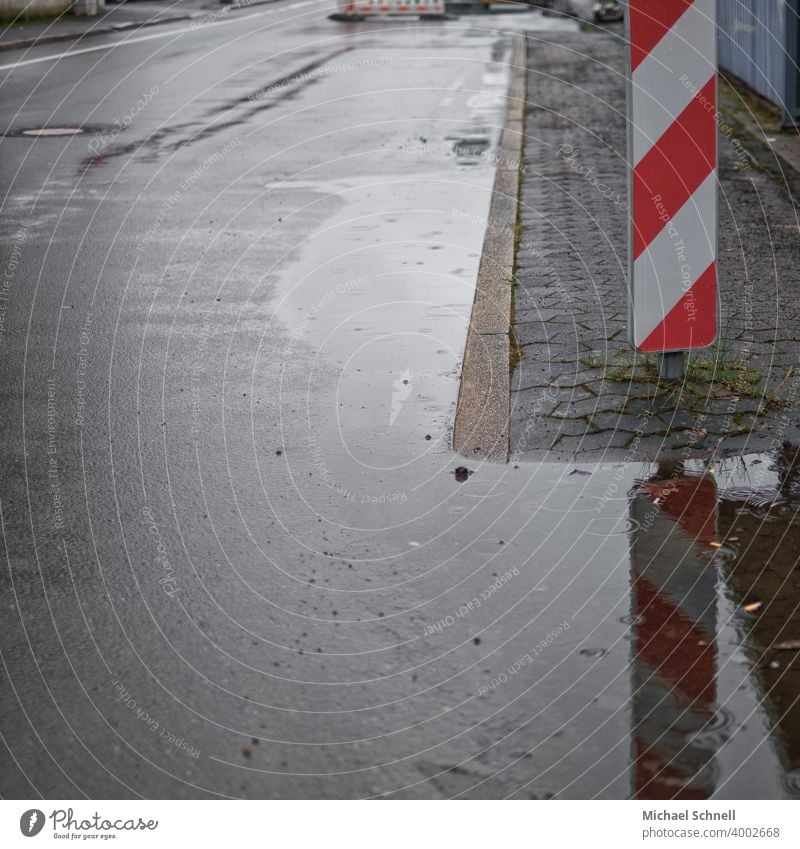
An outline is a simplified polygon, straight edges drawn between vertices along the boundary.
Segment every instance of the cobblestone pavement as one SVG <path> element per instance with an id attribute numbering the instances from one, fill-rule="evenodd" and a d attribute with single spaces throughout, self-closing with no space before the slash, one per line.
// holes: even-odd
<path id="1" fill-rule="evenodd" d="M 584 32 L 547 39 L 529 34 L 526 135 L 515 290 L 515 331 L 521 359 L 511 375 L 511 457 L 600 460 L 696 457 L 767 451 L 800 441 L 800 412 L 796 409 L 800 384 L 800 237 L 794 198 L 800 197 L 800 176 L 773 155 L 765 139 L 759 141 L 745 129 L 744 107 L 731 88 L 721 87 L 719 224 L 720 330 L 716 346 L 693 354 L 685 382 L 658 382 L 653 358 L 634 354 L 627 343 L 626 256 L 627 223 L 624 45 L 613 33 Z"/>

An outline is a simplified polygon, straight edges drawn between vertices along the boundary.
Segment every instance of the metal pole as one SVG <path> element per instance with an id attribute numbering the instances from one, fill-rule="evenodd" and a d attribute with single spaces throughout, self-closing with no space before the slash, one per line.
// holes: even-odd
<path id="1" fill-rule="evenodd" d="M 683 378 L 685 373 L 685 352 L 679 351 L 677 352 L 657 353 L 657 368 L 659 378 L 672 380 Z"/>

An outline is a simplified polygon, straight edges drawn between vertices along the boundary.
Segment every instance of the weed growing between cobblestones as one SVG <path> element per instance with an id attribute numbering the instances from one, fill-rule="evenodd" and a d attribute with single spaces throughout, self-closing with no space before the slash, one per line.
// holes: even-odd
<path id="1" fill-rule="evenodd" d="M 522 352 L 515 329 L 516 319 L 515 315 L 516 303 L 516 291 L 519 286 L 519 282 L 515 273 L 511 280 L 511 301 L 509 338 L 510 342 L 509 353 L 509 376 L 513 375 L 522 358 Z M 515 248 L 515 257 L 516 255 L 516 246 Z"/>
<path id="2" fill-rule="evenodd" d="M 730 353 L 724 342 L 720 342 L 708 350 L 688 357 L 685 377 L 675 380 L 668 380 L 659 376 L 654 358 L 648 354 L 637 356 L 625 351 L 617 351 L 612 358 L 612 362 L 586 357 L 580 359 L 581 364 L 588 368 L 603 369 L 603 379 L 610 382 L 652 384 L 672 390 L 678 388 L 688 407 L 697 399 L 737 399 L 743 397 L 764 399 L 765 405 L 777 409 L 785 406 L 777 389 L 768 393 L 761 373 L 748 365 L 746 358 Z M 788 373 L 783 381 L 790 379 Z"/>
<path id="3" fill-rule="evenodd" d="M 729 359 L 720 357 L 709 359 L 702 355 L 691 355 L 688 361 L 686 383 L 690 389 L 703 390 L 706 386 L 718 390 L 724 390 L 735 395 L 749 397 L 762 397 L 765 389 L 760 372 L 748 366 L 747 362 L 740 358 Z M 719 397 L 715 392 L 711 397 Z"/>

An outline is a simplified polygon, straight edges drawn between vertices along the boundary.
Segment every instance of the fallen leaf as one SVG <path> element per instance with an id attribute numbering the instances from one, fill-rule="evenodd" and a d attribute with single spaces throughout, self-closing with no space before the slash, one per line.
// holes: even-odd
<path id="1" fill-rule="evenodd" d="M 744 605 L 742 609 L 746 612 L 751 613 L 757 612 L 762 606 L 762 601 L 755 601 Z"/>
<path id="2" fill-rule="evenodd" d="M 772 648 L 776 650 L 782 650 L 793 651 L 800 650 L 800 640 L 789 640 L 774 644 L 773 644 Z"/>
<path id="3" fill-rule="evenodd" d="M 721 548 L 723 544 L 717 541 L 710 541 L 709 545 L 714 548 Z"/>

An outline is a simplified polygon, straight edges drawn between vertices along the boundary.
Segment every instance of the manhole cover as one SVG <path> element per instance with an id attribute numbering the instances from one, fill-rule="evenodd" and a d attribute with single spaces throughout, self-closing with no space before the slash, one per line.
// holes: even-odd
<path id="1" fill-rule="evenodd" d="M 75 135 L 85 132 L 81 127 L 44 127 L 42 128 L 35 128 L 22 130 L 20 135 L 31 136 L 66 136 Z"/>
<path id="2" fill-rule="evenodd" d="M 78 135 L 90 135 L 97 134 L 106 135 L 112 132 L 118 133 L 120 129 L 108 126 L 84 125 L 47 126 L 8 128 L 4 130 L 0 129 L 0 138 L 7 137 L 30 137 L 34 138 L 45 137 L 70 137 Z"/>

